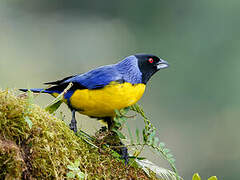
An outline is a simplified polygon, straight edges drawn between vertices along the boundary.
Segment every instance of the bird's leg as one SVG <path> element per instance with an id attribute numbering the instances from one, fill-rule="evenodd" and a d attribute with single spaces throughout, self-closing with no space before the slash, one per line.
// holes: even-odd
<path id="1" fill-rule="evenodd" d="M 113 121 L 112 117 L 107 117 L 103 119 L 107 122 L 108 130 L 109 131 L 111 131 L 114 126 L 114 119 Z"/>
<path id="2" fill-rule="evenodd" d="M 121 155 L 121 160 L 122 158 L 125 162 L 125 165 L 127 165 L 129 161 L 129 156 L 127 147 L 124 145 L 119 136 L 117 133 L 112 131 L 111 134 L 114 137 L 110 139 L 114 140 L 113 141 L 112 144 L 113 142 L 112 146 L 113 144 L 113 150 L 114 150 L 119 153 L 120 157 Z M 114 145 L 117 146 L 119 147 L 114 147 Z"/>
<path id="3" fill-rule="evenodd" d="M 75 111 L 73 108 L 72 113 L 72 119 L 70 124 L 69 125 L 71 130 L 73 130 L 76 134 L 77 130 L 77 122 L 75 116 Z"/>
<path id="4" fill-rule="evenodd" d="M 105 117 L 104 119 L 108 126 L 108 132 L 111 132 L 112 136 L 116 138 L 115 139 L 113 143 L 113 147 L 114 145 L 114 144 L 122 146 L 123 147 L 113 148 L 114 149 L 120 154 L 122 159 L 124 159 L 125 163 L 125 165 L 127 165 L 129 160 L 129 156 L 127 147 L 125 146 L 124 145 L 121 141 L 119 137 L 115 131 L 112 130 L 114 129 L 118 129 L 118 130 L 120 129 L 115 126 L 115 123 L 112 117 Z"/>

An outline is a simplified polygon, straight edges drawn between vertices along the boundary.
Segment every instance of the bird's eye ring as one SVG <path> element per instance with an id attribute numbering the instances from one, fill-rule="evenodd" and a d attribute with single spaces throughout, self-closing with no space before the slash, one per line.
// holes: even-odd
<path id="1" fill-rule="evenodd" d="M 149 58 L 148 61 L 149 63 L 153 63 L 155 61 L 151 58 Z"/>

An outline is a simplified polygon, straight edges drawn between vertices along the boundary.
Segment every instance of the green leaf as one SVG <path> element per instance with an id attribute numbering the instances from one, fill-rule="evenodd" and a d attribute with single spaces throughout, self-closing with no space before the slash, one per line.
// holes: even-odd
<path id="1" fill-rule="evenodd" d="M 146 134 L 146 129 L 143 129 L 142 133 L 143 137 L 143 138 L 144 143 L 146 143 L 148 139 L 148 136 Z"/>
<path id="2" fill-rule="evenodd" d="M 31 130 L 33 124 L 29 117 L 28 116 L 24 116 L 24 119 L 25 121 L 28 125 Z"/>
<path id="3" fill-rule="evenodd" d="M 147 173 L 148 173 L 150 169 L 152 171 L 160 178 L 158 179 L 165 180 L 177 180 L 176 175 L 176 173 L 171 171 L 167 169 L 165 169 L 156 165 L 150 161 L 146 159 L 147 160 L 136 160 L 136 161 L 143 170 Z M 179 180 L 183 180 L 180 176 L 178 179 Z M 149 174 L 148 174 L 149 176 L 151 175 Z"/>
<path id="4" fill-rule="evenodd" d="M 153 141 L 154 136 L 155 138 L 156 133 L 155 129 L 154 131 L 150 133 L 149 138 L 150 141 Z"/>
<path id="5" fill-rule="evenodd" d="M 173 155 L 169 153 L 170 154 L 166 154 L 166 157 L 169 159 L 173 158 Z"/>
<path id="6" fill-rule="evenodd" d="M 156 148 L 158 146 L 159 138 L 158 137 L 154 137 L 153 144 Z"/>
<path id="7" fill-rule="evenodd" d="M 119 155 L 120 154 L 115 151 L 112 151 L 111 154 L 113 157 L 121 159 L 120 158 L 122 157 Z"/>
<path id="8" fill-rule="evenodd" d="M 77 173 L 77 177 L 80 179 L 84 179 L 85 175 L 84 173 L 80 171 L 80 172 Z"/>
<path id="9" fill-rule="evenodd" d="M 198 173 L 195 173 L 192 178 L 192 180 L 201 180 L 201 178 Z"/>
<path id="10" fill-rule="evenodd" d="M 154 131 L 152 131 L 148 137 L 149 145 L 153 145 L 153 142 L 155 141 L 153 141 L 156 134 L 156 133 L 155 129 Z"/>
<path id="11" fill-rule="evenodd" d="M 80 166 L 80 162 L 77 158 L 77 160 L 75 160 L 74 165 L 75 167 L 79 167 Z"/>
<path id="12" fill-rule="evenodd" d="M 75 178 L 75 174 L 72 172 L 68 172 L 67 175 L 68 178 Z"/>
<path id="13" fill-rule="evenodd" d="M 135 104 L 135 107 L 136 111 L 140 113 L 141 112 L 140 108 L 138 104 Z"/>
<path id="14" fill-rule="evenodd" d="M 117 122 L 114 124 L 117 130 L 118 129 L 121 127 L 121 123 L 119 122 Z"/>
<path id="15" fill-rule="evenodd" d="M 69 170 L 73 170 L 74 168 L 75 167 L 71 165 L 67 165 L 67 167 Z"/>
<path id="16" fill-rule="evenodd" d="M 47 111 L 52 114 L 54 112 L 57 110 L 63 101 L 64 97 L 64 94 L 67 93 L 67 92 L 73 85 L 72 81 L 64 90 L 61 94 L 60 94 L 48 105 L 47 106 L 45 109 Z"/>
<path id="17" fill-rule="evenodd" d="M 128 113 L 131 108 L 130 107 L 126 107 L 125 109 L 124 107 L 124 112 L 127 113 Z"/>
<path id="18" fill-rule="evenodd" d="M 132 111 L 136 111 L 136 104 L 131 106 L 130 107 L 130 108 Z"/>
<path id="19" fill-rule="evenodd" d="M 126 137 L 119 131 L 115 129 L 111 130 L 114 131 L 116 134 L 117 132 L 118 137 L 121 139 L 126 139 Z"/>
<path id="20" fill-rule="evenodd" d="M 117 116 L 121 116 L 120 111 L 116 109 L 114 110 Z"/>
<path id="21" fill-rule="evenodd" d="M 119 116 L 115 116 L 114 118 L 114 122 L 119 122 Z"/>
<path id="22" fill-rule="evenodd" d="M 127 118 L 122 116 L 121 118 L 120 116 L 120 121 L 123 123 L 125 123 L 127 119 Z"/>
<path id="23" fill-rule="evenodd" d="M 133 137 L 131 131 L 129 127 L 127 127 L 128 129 L 128 131 L 130 139 L 130 144 L 133 144 L 134 142 Z"/>
<path id="24" fill-rule="evenodd" d="M 170 158 L 169 161 L 169 162 L 173 164 L 177 161 L 173 158 Z"/>
<path id="25" fill-rule="evenodd" d="M 49 112 L 51 115 L 53 113 L 59 108 L 63 101 L 61 100 L 60 100 L 56 102 L 55 103 L 50 105 L 45 108 L 45 110 Z"/>
<path id="26" fill-rule="evenodd" d="M 66 167 L 70 170 L 74 171 L 78 171 L 81 170 L 77 167 L 70 165 L 69 165 Z"/>
<path id="27" fill-rule="evenodd" d="M 211 176 L 213 177 L 208 178 L 208 180 L 217 180 L 217 177 L 215 176 Z"/>
<path id="28" fill-rule="evenodd" d="M 165 148 L 163 148 L 163 152 L 166 154 L 167 154 L 171 151 L 169 149 Z"/>
<path id="29" fill-rule="evenodd" d="M 34 97 L 32 90 L 31 92 L 29 88 L 27 92 L 28 98 L 28 103 L 29 105 L 33 103 Z"/>
<path id="30" fill-rule="evenodd" d="M 159 146 L 162 150 L 165 146 L 165 143 L 164 142 L 160 142 L 159 145 Z"/>
<path id="31" fill-rule="evenodd" d="M 139 130 L 140 129 L 136 128 L 136 132 L 137 144 L 140 144 L 140 141 Z"/>

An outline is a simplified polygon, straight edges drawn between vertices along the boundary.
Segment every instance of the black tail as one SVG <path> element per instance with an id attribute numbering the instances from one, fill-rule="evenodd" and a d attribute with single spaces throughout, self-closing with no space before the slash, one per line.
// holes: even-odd
<path id="1" fill-rule="evenodd" d="M 59 85 L 64 82 L 64 81 L 73 77 L 75 76 L 73 75 L 74 76 L 69 76 L 63 79 L 51 82 L 47 82 L 43 84 L 50 85 Z"/>

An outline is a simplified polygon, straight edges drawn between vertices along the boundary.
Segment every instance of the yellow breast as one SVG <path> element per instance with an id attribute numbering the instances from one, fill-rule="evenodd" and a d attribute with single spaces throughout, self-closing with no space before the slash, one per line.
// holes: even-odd
<path id="1" fill-rule="evenodd" d="M 108 85 L 101 89 L 92 90 L 84 89 L 80 90 L 76 90 L 71 97 L 70 100 L 71 105 L 75 108 L 79 110 L 80 113 L 90 116 L 99 117 L 114 116 L 115 114 L 114 110 L 117 109 L 121 109 L 132 105 L 136 103 L 142 96 L 145 90 L 145 84 L 139 84 L 133 85 L 130 83 L 124 83 L 120 84 L 112 83 Z"/>

